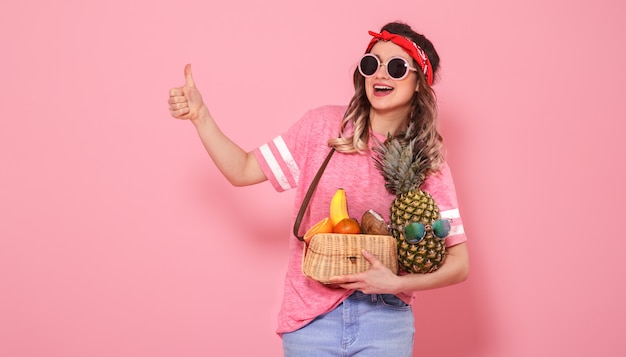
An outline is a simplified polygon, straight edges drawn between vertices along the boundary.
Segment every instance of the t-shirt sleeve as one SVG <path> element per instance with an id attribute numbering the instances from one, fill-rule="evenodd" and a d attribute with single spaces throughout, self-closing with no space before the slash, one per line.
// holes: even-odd
<path id="1" fill-rule="evenodd" d="M 455 188 L 449 166 L 445 162 L 437 172 L 427 177 L 421 188 L 431 195 L 439 208 L 441 218 L 450 220 L 451 224 L 451 229 L 446 241 L 446 246 L 451 246 L 465 242 L 467 240 L 458 206 Z"/>
<path id="2" fill-rule="evenodd" d="M 300 180 L 302 165 L 307 161 L 305 156 L 311 152 L 311 148 L 325 147 L 327 141 L 338 129 L 338 122 L 345 111 L 345 107 L 337 106 L 325 106 L 307 111 L 300 120 L 296 122 L 285 132 L 266 143 L 253 150 L 255 156 L 262 170 L 275 189 L 280 192 L 297 187 Z"/>

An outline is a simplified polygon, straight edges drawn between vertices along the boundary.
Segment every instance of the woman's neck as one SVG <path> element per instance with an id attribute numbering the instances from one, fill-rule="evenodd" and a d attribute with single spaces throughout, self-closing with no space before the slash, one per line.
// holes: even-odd
<path id="1" fill-rule="evenodd" d="M 389 134 L 394 136 L 407 128 L 407 122 L 408 112 L 399 113 L 396 111 L 384 113 L 384 112 L 376 111 L 372 109 L 370 112 L 370 126 L 372 131 L 379 134 L 387 136 Z"/>

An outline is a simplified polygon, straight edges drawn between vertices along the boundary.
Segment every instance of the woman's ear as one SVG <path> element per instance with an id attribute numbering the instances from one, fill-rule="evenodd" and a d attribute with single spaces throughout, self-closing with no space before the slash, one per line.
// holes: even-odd
<path id="1" fill-rule="evenodd" d="M 419 92 L 419 81 L 417 81 L 416 85 L 415 92 Z"/>

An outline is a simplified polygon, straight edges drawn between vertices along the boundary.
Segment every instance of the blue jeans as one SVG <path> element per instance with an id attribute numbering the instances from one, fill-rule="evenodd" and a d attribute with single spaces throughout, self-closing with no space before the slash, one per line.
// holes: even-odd
<path id="1" fill-rule="evenodd" d="M 411 307 L 394 295 L 386 294 L 379 294 L 367 295 L 357 291 L 349 297 L 331 312 L 320 316 L 307 325 L 296 331 L 282 334 L 284 357 L 326 357 L 335 356 L 340 357 L 355 356 L 364 357 L 368 356 L 383 357 L 411 357 L 412 353 L 414 330 L 414 320 Z"/>

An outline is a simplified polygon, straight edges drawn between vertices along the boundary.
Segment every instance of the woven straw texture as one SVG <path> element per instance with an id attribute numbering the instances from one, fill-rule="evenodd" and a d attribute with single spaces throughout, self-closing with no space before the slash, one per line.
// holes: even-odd
<path id="1" fill-rule="evenodd" d="M 330 283 L 329 278 L 336 275 L 353 274 L 368 270 L 371 265 L 362 255 L 362 250 L 365 249 L 371 253 L 394 273 L 398 274 L 397 251 L 397 244 L 394 237 L 386 235 L 344 234 L 334 234 L 316 234 L 305 247 L 302 264 L 302 269 L 305 276 L 325 284 Z"/>

